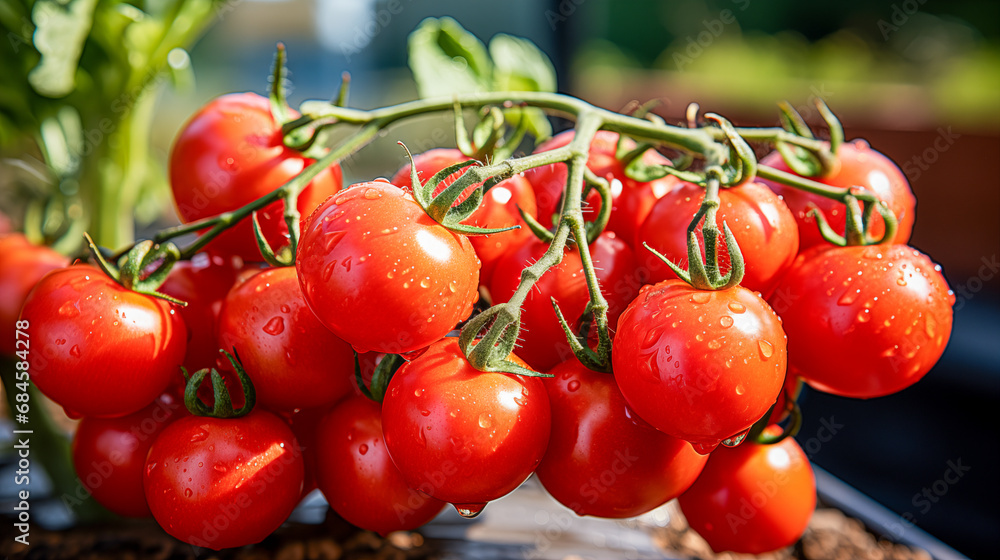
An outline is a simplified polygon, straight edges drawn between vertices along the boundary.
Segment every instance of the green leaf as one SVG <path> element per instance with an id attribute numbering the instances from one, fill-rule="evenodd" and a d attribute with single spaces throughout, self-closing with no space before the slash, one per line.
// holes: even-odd
<path id="1" fill-rule="evenodd" d="M 505 34 L 496 34 L 489 43 L 489 50 L 494 66 L 493 78 L 494 88 L 499 91 L 522 91 L 555 92 L 557 83 L 555 69 L 550 59 L 535 45 L 530 40 Z"/>
<path id="2" fill-rule="evenodd" d="M 488 91 L 492 83 L 493 66 L 485 46 L 476 36 L 468 32 L 454 19 L 445 17 L 440 19 L 426 18 L 408 38 L 409 65 L 416 81 L 419 94 L 422 98 L 448 96 L 458 93 L 468 93 Z"/>
<path id="3" fill-rule="evenodd" d="M 29 82 L 40 95 L 55 98 L 62 97 L 72 92 L 75 86 L 75 74 L 85 42 L 91 27 L 96 0 L 70 0 L 63 2 L 55 0 L 38 0 L 35 4 L 32 13 L 32 19 L 36 27 L 33 39 L 34 46 L 41 55 L 40 63 L 29 73 Z"/>

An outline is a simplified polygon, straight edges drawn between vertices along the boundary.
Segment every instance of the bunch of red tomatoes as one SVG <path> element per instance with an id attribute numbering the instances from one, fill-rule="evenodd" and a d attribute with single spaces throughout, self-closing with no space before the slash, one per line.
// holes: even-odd
<path id="1" fill-rule="evenodd" d="M 591 145 L 588 168 L 611 185 L 613 207 L 606 230 L 588 247 L 608 307 L 614 373 L 592 372 L 575 359 L 551 301 L 571 320 L 582 317 L 590 300 L 579 248 L 569 246 L 560 263 L 541 277 L 520 310 L 521 332 L 514 362 L 551 378 L 474 370 L 450 333 L 469 317 L 480 297 L 503 303 L 515 292 L 524 270 L 549 247 L 526 227 L 486 236 L 456 234 L 429 217 L 411 195 L 409 165 L 392 177 L 343 188 L 339 166 L 322 171 L 297 198 L 302 220 L 294 267 L 266 267 L 261 259 L 249 219 L 229 228 L 191 260 L 175 264 L 159 291 L 187 303 L 184 307 L 128 289 L 90 264 L 73 264 L 14 235 L 2 238 L 0 277 L 18 298 L 3 302 L 3 329 L 20 317 L 30 332 L 30 380 L 80 421 L 72 447 L 77 475 L 98 502 L 122 516 L 152 516 L 168 533 L 188 543 L 218 549 L 256 543 L 278 528 L 306 492 L 318 487 L 337 513 L 359 527 L 383 533 L 420 527 L 449 504 L 470 518 L 535 474 L 552 497 L 581 516 L 635 517 L 678 497 L 689 523 L 717 550 L 759 553 L 789 545 L 800 537 L 815 506 L 815 485 L 808 459 L 791 437 L 775 443 L 801 380 L 822 391 L 861 399 L 899 391 L 920 379 L 940 357 L 951 331 L 953 298 L 937 265 L 907 244 L 916 202 L 899 168 L 860 140 L 839 146 L 836 171 L 818 180 L 839 187 L 863 186 L 888 205 L 899 221 L 895 237 L 882 245 L 837 247 L 820 237 L 810 209 L 818 209 L 834 229 L 845 227 L 845 205 L 791 188 L 759 180 L 721 190 L 717 222 L 729 224 L 746 264 L 742 285 L 714 291 L 693 289 L 643 246 L 644 242 L 675 262 L 687 262 L 688 225 L 705 195 L 704 188 L 669 176 L 644 183 L 630 178 L 616 155 L 617 134 L 600 130 Z M 185 223 L 233 210 L 267 194 L 312 163 L 286 146 L 265 97 L 235 93 L 210 102 L 186 124 L 172 149 L 170 175 L 177 210 Z M 566 184 L 567 165 L 554 163 L 497 183 L 465 223 L 493 229 L 525 224 L 517 209 L 551 228 Z M 215 367 L 231 391 L 200 390 L 202 400 L 244 400 L 236 370 L 241 365 L 256 391 L 254 410 L 232 419 L 193 415 L 184 408 L 182 365 L 189 371 Z M 412 158 L 421 181 L 468 158 L 456 149 L 433 149 Z M 391 353 L 405 360 L 375 401 L 362 394 L 367 375 Z M 261 234 L 276 247 L 287 241 L 281 201 L 257 213 Z M 585 200 L 585 216 L 594 219 L 602 201 L 594 193 Z M 570 142 L 572 130 L 537 147 L 541 152 Z M 742 442 L 752 426 L 767 415 L 772 426 Z M 652 149 L 642 156 L 650 165 L 670 162 Z M 777 152 L 761 163 L 787 171 Z M 221 358 L 220 349 L 234 352 L 239 361 Z M 875 235 L 885 225 L 872 217 Z"/>

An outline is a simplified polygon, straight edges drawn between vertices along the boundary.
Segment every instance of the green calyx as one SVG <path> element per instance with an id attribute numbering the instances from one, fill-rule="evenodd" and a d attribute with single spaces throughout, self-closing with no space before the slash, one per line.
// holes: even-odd
<path id="1" fill-rule="evenodd" d="M 114 264 L 109 262 L 103 251 L 95 243 L 88 233 L 83 233 L 92 260 L 105 274 L 127 289 L 135 292 L 165 300 L 185 307 L 187 303 L 157 291 L 166 279 L 174 263 L 181 259 L 180 250 L 172 243 L 157 244 L 149 240 L 137 242 L 122 256 Z"/>
<path id="2" fill-rule="evenodd" d="M 231 396 L 220 373 L 214 368 L 207 368 L 199 370 L 191 375 L 182 367 L 187 383 L 185 387 L 184 400 L 186 408 L 194 415 L 217 418 L 237 418 L 250 414 L 256 403 L 256 393 L 252 382 L 246 373 L 237 352 L 234 346 L 232 354 L 224 350 L 220 350 L 229 361 L 237 375 L 243 392 L 244 400 L 243 406 L 238 409 L 234 409 Z M 198 393 L 205 377 L 210 374 L 213 390 L 213 403 L 211 408 L 199 398 Z"/>
<path id="3" fill-rule="evenodd" d="M 852 246 L 881 244 L 891 242 L 895 235 L 898 226 L 898 222 L 893 213 L 885 203 L 866 190 L 858 189 L 852 194 L 845 195 L 844 202 L 846 209 L 846 219 L 845 234 L 841 235 L 831 227 L 821 211 L 814 207 L 810 211 L 810 215 L 815 219 L 821 235 L 827 241 L 838 246 Z M 871 235 L 872 218 L 876 211 L 881 216 L 885 225 L 884 233 L 877 238 Z"/>
<path id="4" fill-rule="evenodd" d="M 574 333 L 564 316 L 556 299 L 552 296 L 551 302 L 564 333 L 572 351 L 578 360 L 586 367 L 595 371 L 608 373 L 612 372 L 611 363 L 611 341 L 606 329 L 597 329 L 599 341 L 597 350 L 591 349 L 588 343 L 588 336 L 597 314 L 593 311 L 593 302 L 589 302 L 580 320 L 580 328 Z"/>
<path id="5" fill-rule="evenodd" d="M 504 228 L 481 228 L 461 223 L 472 215 L 479 207 L 483 199 L 484 191 L 513 175 L 513 169 L 508 166 L 509 170 L 493 177 L 482 172 L 482 164 L 474 160 L 464 161 L 447 167 L 437 172 L 425 183 L 421 183 L 411 154 L 404 144 L 400 142 L 411 163 L 411 181 L 414 199 L 432 219 L 451 231 L 468 235 L 481 235 L 498 233 L 520 228 L 516 226 Z M 461 176 L 436 195 L 436 191 L 443 181 L 453 174 L 463 170 Z M 457 202 L 469 187 L 473 189 L 465 199 Z"/>
<path id="6" fill-rule="evenodd" d="M 358 353 L 354 351 L 355 377 L 357 385 L 364 396 L 378 403 L 382 402 L 389 383 L 394 375 L 405 362 L 401 356 L 396 354 L 386 354 L 377 365 L 371 377 L 370 386 L 366 386 L 363 377 Z"/>

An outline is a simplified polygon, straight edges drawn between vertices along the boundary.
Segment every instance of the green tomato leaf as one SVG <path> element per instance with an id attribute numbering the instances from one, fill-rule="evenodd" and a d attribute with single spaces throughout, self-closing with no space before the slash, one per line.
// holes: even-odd
<path id="1" fill-rule="evenodd" d="M 41 55 L 40 63 L 29 73 L 29 84 L 41 95 L 54 98 L 62 97 L 72 92 L 75 86 L 75 74 L 86 39 L 91 28 L 96 0 L 38 0 L 35 4 L 32 13 L 32 20 L 36 27 L 33 39 L 34 46 Z"/>
<path id="2" fill-rule="evenodd" d="M 494 91 L 520 91 L 555 92 L 557 85 L 555 69 L 549 57 L 529 40 L 504 34 L 498 34 L 491 39 L 489 46 L 489 51 L 494 63 L 493 86 Z M 544 112 L 536 108 L 530 108 L 523 111 L 507 111 L 508 122 L 513 126 L 517 126 L 522 118 L 526 119 L 527 129 L 534 137 L 542 139 L 551 136 L 551 126 Z"/>
<path id="3" fill-rule="evenodd" d="M 441 19 L 426 18 L 408 38 L 409 65 L 416 81 L 419 94 L 422 98 L 445 96 L 461 93 L 489 91 L 492 81 L 493 66 L 485 46 L 476 36 L 468 32 L 454 19 L 446 17 Z"/>

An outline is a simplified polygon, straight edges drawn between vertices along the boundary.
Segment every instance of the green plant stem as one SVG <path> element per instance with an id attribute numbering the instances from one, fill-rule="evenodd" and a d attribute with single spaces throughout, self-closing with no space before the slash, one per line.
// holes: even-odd
<path id="1" fill-rule="evenodd" d="M 759 165 L 757 169 L 757 176 L 766 179 L 778 182 L 795 188 L 801 190 L 840 202 L 845 202 L 847 196 L 852 194 L 852 189 L 834 187 L 793 174 L 766 166 Z"/>

